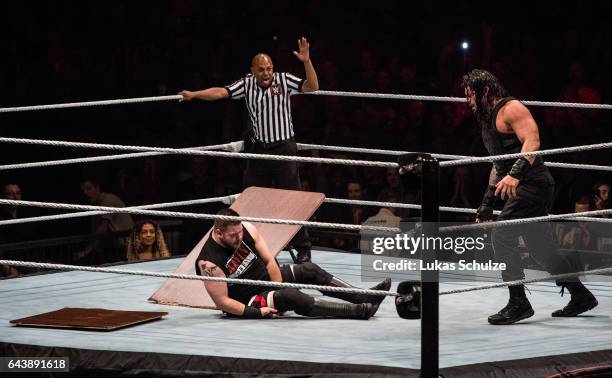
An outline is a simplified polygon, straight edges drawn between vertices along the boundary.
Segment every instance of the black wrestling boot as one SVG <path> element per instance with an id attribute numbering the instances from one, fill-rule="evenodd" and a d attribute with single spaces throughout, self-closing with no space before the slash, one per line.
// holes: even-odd
<path id="1" fill-rule="evenodd" d="M 297 252 L 296 262 L 297 264 L 301 264 L 306 262 L 310 262 L 311 260 L 311 251 L 309 250 L 301 250 Z"/>
<path id="2" fill-rule="evenodd" d="M 344 300 L 353 303 L 370 303 L 374 306 L 378 307 L 385 298 L 385 296 L 379 296 L 359 294 L 321 291 L 325 295 Z M 336 277 L 332 277 L 332 279 L 328 285 L 336 287 L 355 288 L 355 287 L 344 281 Z M 369 290 L 380 290 L 389 291 L 391 287 L 391 278 L 387 278 Z"/>
<path id="3" fill-rule="evenodd" d="M 565 287 L 570 291 L 571 297 L 570 302 L 563 309 L 554 311 L 552 314 L 553 317 L 574 317 L 582 313 L 590 310 L 594 308 L 598 305 L 598 301 L 594 296 L 579 280 L 575 282 L 557 282 L 557 285 L 561 287 L 561 295 L 563 296 Z"/>
<path id="4" fill-rule="evenodd" d="M 514 286 L 509 286 L 510 296 L 508 304 L 496 314 L 492 315 L 488 317 L 488 323 L 495 325 L 508 325 L 530 317 L 534 315 L 534 311 L 525 294 L 523 285 L 516 285 Z"/>
<path id="5" fill-rule="evenodd" d="M 374 306 L 369 303 L 362 303 L 358 304 L 334 302 L 332 301 L 326 301 L 319 298 L 314 298 L 314 303 L 312 309 L 307 314 L 307 316 L 314 317 L 332 317 L 350 319 L 358 319 L 367 320 L 375 314 L 379 306 Z"/>

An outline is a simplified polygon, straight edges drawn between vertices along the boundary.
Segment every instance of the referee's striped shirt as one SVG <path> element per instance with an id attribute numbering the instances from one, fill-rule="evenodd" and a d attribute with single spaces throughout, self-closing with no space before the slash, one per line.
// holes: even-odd
<path id="1" fill-rule="evenodd" d="M 294 133 L 291 114 L 290 95 L 301 91 L 304 80 L 288 73 L 277 73 L 273 74 L 272 84 L 267 88 L 263 88 L 257 85 L 254 75 L 249 75 L 225 87 L 229 94 L 230 98 L 235 99 L 245 98 L 246 105 L 249 116 L 249 122 L 252 129 L 254 138 L 258 141 L 266 143 L 272 143 L 286 140 L 294 136 Z"/>

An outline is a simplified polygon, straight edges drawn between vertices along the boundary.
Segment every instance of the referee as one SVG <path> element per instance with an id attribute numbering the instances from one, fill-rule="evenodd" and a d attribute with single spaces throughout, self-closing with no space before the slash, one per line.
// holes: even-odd
<path id="1" fill-rule="evenodd" d="M 272 60 L 268 55 L 261 53 L 254 56 L 251 63 L 251 74 L 225 87 L 213 87 L 198 91 L 182 91 L 178 94 L 183 95 L 183 101 L 188 101 L 195 98 L 209 101 L 227 98 L 238 99 L 244 98 L 248 116 L 248 125 L 245 147 L 245 152 L 295 156 L 297 151 L 291 114 L 290 96 L 296 92 L 313 92 L 319 89 L 317 76 L 309 56 L 309 42 L 303 37 L 298 40 L 299 52 L 292 52 L 304 65 L 306 79 L 301 79 L 291 74 L 274 72 Z M 282 162 L 262 160 L 248 160 L 242 181 L 244 187 L 255 186 L 294 190 L 301 190 L 298 167 L 296 162 Z M 292 241 L 293 246 L 298 252 L 297 263 L 310 261 L 311 244 L 306 230 L 302 228 Z"/>

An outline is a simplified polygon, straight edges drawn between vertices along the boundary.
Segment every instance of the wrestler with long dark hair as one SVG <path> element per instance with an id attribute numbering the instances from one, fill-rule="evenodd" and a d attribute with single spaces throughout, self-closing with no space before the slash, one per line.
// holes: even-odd
<path id="1" fill-rule="evenodd" d="M 516 98 L 508 97 L 507 91 L 497 78 L 488 71 L 475 69 L 464 76 L 462 84 L 468 104 L 475 115 L 481 129 L 483 142 L 490 155 L 497 155 L 540 150 L 540 140 L 538 127 L 529 110 Z M 476 222 L 487 222 L 493 220 L 493 208 L 497 199 L 506 200 L 498 220 L 525 218 L 547 215 L 552 205 L 554 192 L 554 181 L 541 156 L 527 156 L 511 160 L 494 161 L 489 179 L 489 183 L 476 217 Z M 551 274 L 560 274 L 576 271 L 568 259 L 559 253 L 549 223 L 536 222 L 525 225 L 494 228 L 491 236 L 496 258 L 508 267 L 502 274 L 504 282 L 525 279 L 518 247 L 518 237 L 522 237 L 533 258 L 537 261 Z M 553 317 L 572 317 L 594 308 L 598 303 L 590 291 L 575 277 L 556 282 L 562 293 L 566 287 L 571 293 L 571 300 L 567 306 L 552 313 Z M 509 286 L 510 296 L 509 302 L 502 310 L 488 318 L 490 324 L 511 324 L 530 317 L 535 313 L 525 294 L 523 285 Z"/>

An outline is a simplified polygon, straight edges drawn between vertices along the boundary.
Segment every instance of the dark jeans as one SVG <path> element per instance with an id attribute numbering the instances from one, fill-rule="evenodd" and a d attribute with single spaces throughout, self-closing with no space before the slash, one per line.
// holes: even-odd
<path id="1" fill-rule="evenodd" d="M 244 188 L 251 186 L 266 187 L 291 190 L 301 190 L 301 184 L 297 162 L 288 162 L 248 159 L 243 177 L 243 184 Z M 246 144 L 245 152 L 252 153 L 293 156 L 297 156 L 297 146 L 295 140 L 292 138 L 289 140 L 268 145 L 258 142 Z M 310 251 L 312 245 L 306 228 L 302 227 L 289 244 L 301 252 L 306 252 Z"/>
<path id="2" fill-rule="evenodd" d="M 519 225 L 497 227 L 492 230 L 492 241 L 496 259 L 500 262 L 506 263 L 506 270 L 501 273 L 504 281 L 520 280 L 525 278 L 520 255 L 518 249 L 518 237 L 522 236 L 531 257 L 551 274 L 558 274 L 576 271 L 568 259 L 558 252 L 558 245 L 555 241 L 552 227 L 549 222 L 535 222 Z M 507 200 L 497 221 L 523 218 L 528 218 L 547 215 L 552 204 L 554 189 L 554 185 L 539 183 L 521 183 L 517 189 L 517 196 Z"/>

